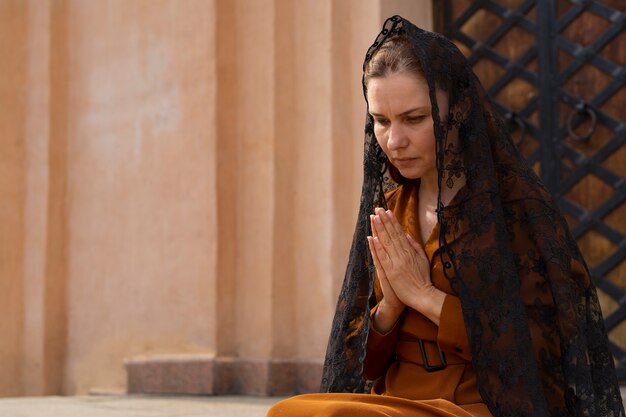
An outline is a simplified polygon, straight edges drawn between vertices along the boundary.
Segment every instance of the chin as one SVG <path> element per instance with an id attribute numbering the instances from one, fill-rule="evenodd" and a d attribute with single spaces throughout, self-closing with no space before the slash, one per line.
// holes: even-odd
<path id="1" fill-rule="evenodd" d="M 398 169 L 399 172 L 404 178 L 412 180 L 421 178 L 421 173 L 418 173 L 413 170 L 402 170 Z"/>

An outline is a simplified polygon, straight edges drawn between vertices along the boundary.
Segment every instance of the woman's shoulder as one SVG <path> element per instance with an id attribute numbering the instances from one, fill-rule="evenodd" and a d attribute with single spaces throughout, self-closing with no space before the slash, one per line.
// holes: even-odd
<path id="1" fill-rule="evenodd" d="M 410 181 L 405 183 L 401 184 L 394 188 L 388 191 L 384 194 L 386 203 L 389 209 L 393 210 L 399 201 L 405 200 L 415 193 L 419 187 L 419 181 Z"/>
<path id="2" fill-rule="evenodd" d="M 397 187 L 390 190 L 384 193 L 386 194 L 384 194 L 386 202 L 388 203 L 398 198 L 398 197 L 402 192 L 403 185 L 398 185 Z"/>

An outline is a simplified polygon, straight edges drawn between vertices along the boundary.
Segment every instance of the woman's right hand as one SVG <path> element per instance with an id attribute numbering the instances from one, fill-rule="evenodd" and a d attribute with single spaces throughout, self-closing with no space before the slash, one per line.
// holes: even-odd
<path id="1" fill-rule="evenodd" d="M 374 223 L 374 216 L 370 215 L 371 228 L 373 236 L 367 236 L 368 243 L 375 267 L 383 295 L 382 299 L 379 303 L 378 308 L 374 316 L 374 328 L 379 332 L 383 334 L 387 333 L 394 326 L 406 305 L 400 300 L 391 286 L 388 280 L 377 256 L 374 246 L 373 238 L 377 236 L 376 229 Z"/>

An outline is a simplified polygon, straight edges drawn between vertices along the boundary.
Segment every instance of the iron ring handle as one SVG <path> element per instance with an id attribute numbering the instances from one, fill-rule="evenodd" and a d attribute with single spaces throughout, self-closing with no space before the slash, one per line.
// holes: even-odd
<path id="1" fill-rule="evenodd" d="M 505 119 L 506 119 L 508 123 L 513 123 L 517 126 L 521 133 L 519 140 L 515 142 L 515 145 L 518 146 L 524 141 L 526 132 L 526 127 L 525 125 L 519 116 L 516 112 L 507 112 L 509 113 L 505 114 Z"/>
<path id="2" fill-rule="evenodd" d="M 590 138 L 595 131 L 597 123 L 597 116 L 594 110 L 589 106 L 583 103 L 576 106 L 576 107 L 570 114 L 567 121 L 567 127 L 570 137 L 577 141 L 582 142 L 588 142 Z M 575 115 L 586 115 L 590 118 L 591 122 L 591 126 L 585 134 L 581 135 L 577 134 L 574 130 L 573 124 Z"/>

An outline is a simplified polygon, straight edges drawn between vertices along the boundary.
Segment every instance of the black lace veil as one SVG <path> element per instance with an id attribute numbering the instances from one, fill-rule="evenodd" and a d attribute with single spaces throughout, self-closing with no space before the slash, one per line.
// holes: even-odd
<path id="1" fill-rule="evenodd" d="M 441 248 L 439 252 L 446 276 L 461 302 L 472 353 L 472 360 L 482 397 L 494 416 L 625 416 L 597 296 L 585 263 L 554 201 L 515 147 L 502 121 L 495 113 L 489 100 L 465 58 L 455 45 L 441 35 L 422 30 L 399 16 L 389 18 L 364 59 L 366 64 L 381 45 L 391 36 L 406 36 L 420 61 L 429 88 L 434 122 L 439 184 L 438 216 Z M 374 270 L 366 240 L 370 232 L 369 215 L 377 205 L 385 206 L 384 192 L 395 185 L 387 173 L 387 159 L 375 139 L 372 119 L 368 114 L 365 127 L 364 176 L 358 218 L 345 277 L 338 301 L 325 360 L 321 389 L 326 392 L 366 392 L 370 387 L 361 374 L 370 321 L 369 312 L 375 302 L 373 290 Z M 451 205 L 441 205 L 441 187 L 452 187 L 460 178 L 465 181 L 466 192 Z M 446 121 L 440 121 L 435 91 L 437 86 L 448 93 L 449 111 Z"/>

